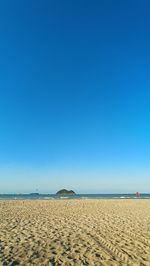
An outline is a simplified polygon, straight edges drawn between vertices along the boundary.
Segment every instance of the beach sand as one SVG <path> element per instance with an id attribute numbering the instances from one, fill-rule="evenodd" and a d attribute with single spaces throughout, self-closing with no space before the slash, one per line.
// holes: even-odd
<path id="1" fill-rule="evenodd" d="M 95 200 L 30 200 L 23 201 L 19 200 L 13 201 L 0 201 L 0 265 L 35 265 L 39 266 L 46 265 L 69 266 L 73 265 L 78 266 L 84 265 L 97 266 L 103 265 L 107 266 L 140 265 L 145 265 L 150 266 L 150 200 Z"/>

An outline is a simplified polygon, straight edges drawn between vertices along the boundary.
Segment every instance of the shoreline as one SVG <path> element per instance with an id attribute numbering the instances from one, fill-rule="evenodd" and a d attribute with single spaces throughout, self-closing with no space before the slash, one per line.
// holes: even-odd
<path id="1" fill-rule="evenodd" d="M 80 200 L 123 200 L 121 201 L 126 200 L 150 200 L 150 197 L 114 197 L 110 198 L 104 197 L 81 197 L 75 198 L 71 197 L 67 196 L 69 197 L 65 196 L 67 197 L 53 197 L 55 198 L 50 197 L 46 197 L 30 198 L 31 197 L 27 198 L 28 197 L 24 198 L 19 197 L 9 198 L 0 198 L 0 202 L 3 201 L 40 201 L 38 200 L 45 201 L 54 201 L 71 200 L 75 201 Z"/>

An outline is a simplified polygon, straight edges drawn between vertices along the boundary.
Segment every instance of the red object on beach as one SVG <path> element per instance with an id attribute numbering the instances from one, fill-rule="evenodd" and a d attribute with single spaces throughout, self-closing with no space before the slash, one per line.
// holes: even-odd
<path id="1" fill-rule="evenodd" d="M 140 197 L 140 193 L 138 192 L 136 192 L 136 197 Z"/>

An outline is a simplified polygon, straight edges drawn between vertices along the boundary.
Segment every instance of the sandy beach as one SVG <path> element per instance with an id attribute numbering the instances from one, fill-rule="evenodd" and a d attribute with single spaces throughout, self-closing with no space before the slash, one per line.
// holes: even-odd
<path id="1" fill-rule="evenodd" d="M 0 265 L 41 265 L 79 266 L 83 265 L 98 266 L 103 265 L 107 266 L 140 265 L 150 265 L 150 200 L 124 200 L 52 200 L 0 201 Z"/>

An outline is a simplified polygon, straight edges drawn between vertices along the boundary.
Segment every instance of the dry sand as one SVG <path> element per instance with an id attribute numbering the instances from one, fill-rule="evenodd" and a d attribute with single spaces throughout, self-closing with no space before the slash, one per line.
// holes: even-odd
<path id="1" fill-rule="evenodd" d="M 40 265 L 54 265 L 69 266 L 73 265 L 78 266 L 83 265 L 98 266 L 103 265 L 107 266 L 128 265 L 150 265 L 150 200 L 47 200 L 19 201 L 0 201 L 0 265 Z"/>

